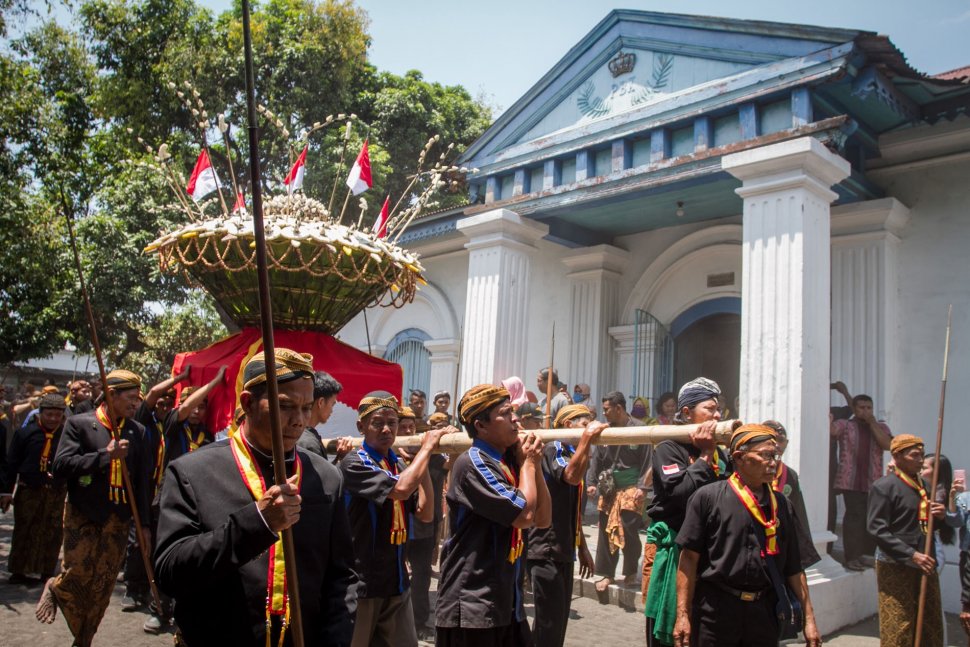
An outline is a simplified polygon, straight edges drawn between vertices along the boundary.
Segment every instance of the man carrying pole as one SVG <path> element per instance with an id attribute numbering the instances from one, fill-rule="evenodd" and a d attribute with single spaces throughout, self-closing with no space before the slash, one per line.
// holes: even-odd
<path id="1" fill-rule="evenodd" d="M 133 420 L 140 401 L 141 380 L 136 374 L 123 370 L 114 370 L 107 375 L 107 399 L 92 412 L 71 417 L 66 421 L 53 463 L 53 476 L 66 479 L 68 484 L 68 498 L 64 513 L 64 547 L 63 570 L 58 576 L 47 580 L 36 610 L 37 620 L 49 624 L 54 621 L 58 608 L 62 611 L 77 645 L 84 647 L 90 645 L 110 600 L 118 572 L 124 560 L 132 513 L 131 504 L 135 503 L 141 523 L 144 545 L 151 545 L 149 527 L 151 495 L 152 457 L 143 426 Z M 132 489 L 126 488 L 123 478 L 123 463 L 131 477 Z M 137 497 L 133 503 L 129 496 Z"/>
<path id="2" fill-rule="evenodd" d="M 247 424 L 228 441 L 184 456 L 168 465 L 163 483 L 155 558 L 159 586 L 176 600 L 175 618 L 181 632 L 180 643 L 188 646 L 229 645 L 261 647 L 267 644 L 293 644 L 289 625 L 293 597 L 283 555 L 281 532 L 290 528 L 296 553 L 285 557 L 300 560 L 299 590 L 306 645 L 350 645 L 356 604 L 356 576 L 352 568 L 354 554 L 338 469 L 323 458 L 294 448 L 306 427 L 313 400 L 312 357 L 277 347 L 274 374 L 278 382 L 286 481 L 278 483 L 275 477 L 265 355 L 260 352 L 245 365 L 241 401 Z"/>
<path id="3" fill-rule="evenodd" d="M 944 504 L 932 502 L 928 496 L 929 487 L 921 478 L 924 450 L 923 440 L 917 436 L 901 434 L 893 438 L 890 448 L 895 466 L 894 471 L 874 482 L 869 494 L 867 528 L 877 543 L 876 571 L 879 600 L 880 643 L 883 647 L 911 647 L 915 644 L 918 601 L 922 577 L 928 581 L 921 637 L 923 647 L 942 647 L 943 633 L 940 587 L 932 541 L 928 554 L 924 548 L 930 516 L 941 520 L 945 514 Z"/>

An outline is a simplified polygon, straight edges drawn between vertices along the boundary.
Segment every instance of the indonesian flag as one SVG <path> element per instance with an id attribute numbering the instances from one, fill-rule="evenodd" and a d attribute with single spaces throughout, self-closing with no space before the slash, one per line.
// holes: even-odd
<path id="1" fill-rule="evenodd" d="M 351 170 L 346 183 L 355 197 L 364 192 L 372 186 L 371 168 L 368 150 L 368 140 L 365 139 L 361 150 Z"/>
<path id="2" fill-rule="evenodd" d="M 374 231 L 378 238 L 384 238 L 387 233 L 387 226 L 389 218 L 389 194 L 385 200 L 378 218 L 374 226 Z"/>
<path id="3" fill-rule="evenodd" d="M 307 147 L 305 147 L 291 169 L 284 182 L 287 187 L 288 193 L 290 196 L 297 190 L 302 188 L 304 178 Z"/>
<path id="4" fill-rule="evenodd" d="M 193 170 L 186 188 L 186 192 L 191 196 L 195 202 L 199 201 L 206 195 L 216 190 L 222 186 L 210 162 L 206 149 L 203 149 L 200 153 Z"/>
<path id="5" fill-rule="evenodd" d="M 232 213 L 237 213 L 246 214 L 246 206 L 244 196 L 240 190 L 237 194 L 235 203 L 232 209 Z"/>

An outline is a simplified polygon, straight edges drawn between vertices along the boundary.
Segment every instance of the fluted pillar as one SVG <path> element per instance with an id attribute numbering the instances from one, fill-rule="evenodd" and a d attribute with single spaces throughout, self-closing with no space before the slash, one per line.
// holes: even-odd
<path id="1" fill-rule="evenodd" d="M 618 305 L 618 282 L 630 252 L 610 245 L 598 245 L 590 248 L 581 248 L 568 253 L 562 260 L 570 271 L 568 277 L 571 288 L 571 299 L 570 303 L 571 323 L 568 351 L 568 379 L 571 384 L 588 383 L 595 403 L 604 394 L 616 388 L 614 384 L 614 356 L 609 328 L 616 321 Z"/>
<path id="2" fill-rule="evenodd" d="M 526 374 L 526 332 L 528 324 L 529 304 L 528 297 L 531 268 L 530 256 L 536 252 L 535 243 L 549 232 L 547 226 L 522 218 L 511 210 L 499 209 L 468 217 L 458 222 L 457 227 L 470 241 L 464 246 L 469 250 L 467 292 L 463 328 L 464 336 L 461 357 L 459 392 L 479 383 L 495 383 L 508 376 Z"/>
<path id="3" fill-rule="evenodd" d="M 815 544 L 823 555 L 826 543 L 835 539 L 826 529 L 828 482 L 828 421 L 830 357 L 830 298 L 831 202 L 838 196 L 830 187 L 850 174 L 849 163 L 826 149 L 817 139 L 806 137 L 725 156 L 721 167 L 744 182 L 737 192 L 743 199 L 742 306 L 740 408 L 747 421 L 777 419 L 787 427 L 790 441 L 785 461 L 798 471 Z M 810 576 L 814 600 L 823 606 L 817 610 L 822 632 L 855 620 L 858 613 L 870 613 L 871 591 L 826 556 Z M 855 601 L 839 599 L 846 594 L 858 596 Z"/>
<path id="4" fill-rule="evenodd" d="M 430 376 L 428 397 L 431 398 L 433 393 L 444 390 L 450 393 L 454 390 L 459 357 L 460 345 L 459 340 L 453 339 L 444 339 L 440 340 L 429 340 L 424 342 L 424 346 L 430 352 Z"/>

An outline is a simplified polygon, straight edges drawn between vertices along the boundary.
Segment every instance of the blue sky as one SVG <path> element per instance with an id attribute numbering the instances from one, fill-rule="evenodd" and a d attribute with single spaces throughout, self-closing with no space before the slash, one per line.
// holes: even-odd
<path id="1" fill-rule="evenodd" d="M 867 30 L 888 35 L 916 69 L 933 74 L 970 64 L 970 0 L 813 0 L 798 2 L 787 0 L 736 0 L 729 2 L 710 0 L 670 0 L 607 2 L 568 0 L 494 0 L 471 2 L 464 0 L 357 0 L 370 16 L 371 60 L 378 68 L 401 74 L 410 69 L 420 69 L 427 80 L 464 85 L 473 95 L 482 95 L 494 106 L 505 110 L 529 88 L 612 9 L 623 8 L 786 22 Z M 200 0 L 217 12 L 230 6 L 230 0 Z"/>

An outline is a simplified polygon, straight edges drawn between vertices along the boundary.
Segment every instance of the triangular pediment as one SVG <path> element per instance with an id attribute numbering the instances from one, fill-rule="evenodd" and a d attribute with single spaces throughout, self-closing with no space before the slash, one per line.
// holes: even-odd
<path id="1" fill-rule="evenodd" d="M 662 104 L 676 102 L 693 88 L 715 87 L 720 80 L 731 80 L 762 67 L 775 67 L 789 59 L 800 59 L 853 41 L 860 31 L 638 11 L 614 10 L 494 123 L 462 158 L 475 166 L 486 166 L 507 152 L 542 148 L 548 143 L 572 136 L 581 137 L 613 127 L 627 115 L 634 117 Z"/>

